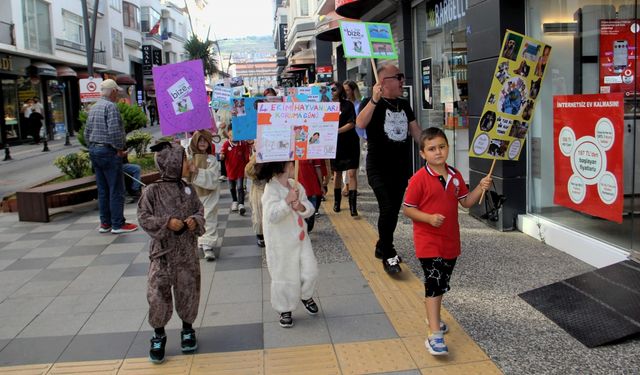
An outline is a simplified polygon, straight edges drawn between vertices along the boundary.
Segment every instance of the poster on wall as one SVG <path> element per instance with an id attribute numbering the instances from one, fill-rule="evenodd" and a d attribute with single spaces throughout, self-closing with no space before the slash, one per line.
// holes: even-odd
<path id="1" fill-rule="evenodd" d="M 426 110 L 433 109 L 433 103 L 432 80 L 432 58 L 427 58 L 420 61 L 421 73 L 421 87 L 422 109 Z"/>
<path id="2" fill-rule="evenodd" d="M 637 86 L 637 79 L 640 74 L 636 70 L 637 53 L 636 44 L 637 32 L 640 31 L 640 26 L 637 20 L 611 19 L 609 20 L 600 20 L 599 60 L 600 64 L 599 84 L 600 88 L 600 93 L 604 94 L 618 92 L 624 93 L 625 97 L 633 96 L 638 91 Z"/>
<path id="3" fill-rule="evenodd" d="M 358 22 L 340 21 L 340 28 L 345 57 L 352 58 L 398 59 L 396 47 L 392 36 L 391 25 L 386 23 Z"/>
<path id="4" fill-rule="evenodd" d="M 247 140 L 252 140 L 256 139 L 257 108 L 260 102 L 282 102 L 284 97 L 253 97 L 247 98 L 241 97 L 231 99 L 231 107 L 232 123 L 233 137 L 234 141 Z"/>
<path id="5" fill-rule="evenodd" d="M 160 118 L 160 124 L 162 135 L 172 135 L 185 132 L 215 127 L 214 121 L 211 117 L 205 85 L 202 60 L 198 59 L 179 63 L 152 67 L 153 79 L 156 90 L 157 107 Z"/>
<path id="6" fill-rule="evenodd" d="M 554 160 L 555 182 L 554 203 L 582 212 L 616 222 L 621 224 L 624 200 L 623 175 L 624 95 L 620 93 L 609 94 L 554 96 Z"/>
<path id="7" fill-rule="evenodd" d="M 340 109 L 340 102 L 290 102 L 276 103 L 264 102 L 258 104 L 257 136 L 256 141 L 257 162 L 283 161 L 313 159 L 335 159 Z"/>
<path id="8" fill-rule="evenodd" d="M 486 100 L 480 121 L 469 149 L 469 156 L 481 158 L 501 160 L 518 160 L 524 145 L 525 138 L 530 125 L 542 84 L 551 52 L 551 46 L 507 29 L 505 36 L 492 80 L 491 87 Z"/>

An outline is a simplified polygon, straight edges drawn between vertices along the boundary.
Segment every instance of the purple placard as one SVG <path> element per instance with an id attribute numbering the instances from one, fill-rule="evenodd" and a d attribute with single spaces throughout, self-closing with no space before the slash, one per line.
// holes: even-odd
<path id="1" fill-rule="evenodd" d="M 174 64 L 153 67 L 152 71 L 156 94 L 157 106 L 160 118 L 160 124 L 162 135 L 172 135 L 185 132 L 211 128 L 213 124 L 208 104 L 208 99 L 205 86 L 203 66 L 202 61 L 198 59 Z"/>

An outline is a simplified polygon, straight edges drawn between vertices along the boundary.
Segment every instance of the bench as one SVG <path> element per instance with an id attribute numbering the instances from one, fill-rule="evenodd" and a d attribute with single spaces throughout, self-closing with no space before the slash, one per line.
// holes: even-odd
<path id="1" fill-rule="evenodd" d="M 97 183 L 94 175 L 58 183 L 34 187 L 27 190 L 17 192 L 17 202 L 19 218 L 20 221 L 46 222 L 50 222 L 49 211 L 49 202 L 48 197 L 59 193 L 81 189 L 87 187 L 93 186 Z"/>

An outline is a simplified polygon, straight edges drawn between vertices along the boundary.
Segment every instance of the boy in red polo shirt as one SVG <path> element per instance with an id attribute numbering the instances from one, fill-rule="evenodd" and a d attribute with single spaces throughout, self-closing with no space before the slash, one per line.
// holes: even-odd
<path id="1" fill-rule="evenodd" d="M 425 298 L 425 305 L 430 334 L 425 342 L 426 347 L 432 355 L 445 355 L 449 353 L 443 336 L 448 330 L 447 325 L 439 319 L 443 294 L 449 290 L 449 281 L 457 259 L 460 254 L 460 237 L 458 219 L 458 203 L 467 209 L 478 202 L 483 190 L 489 190 L 492 180 L 490 176 L 484 177 L 473 191 L 469 192 L 462 176 L 456 169 L 446 164 L 449 148 L 446 136 L 441 129 L 432 127 L 422 131 L 420 143 L 421 147 L 420 154 L 427 164 L 414 174 L 409 182 L 403 204 L 403 213 L 413 221 L 414 240 L 416 255 L 420 261 L 424 272 Z"/>
<path id="2" fill-rule="evenodd" d="M 221 155 L 221 160 L 225 162 L 227 176 L 232 197 L 231 212 L 239 212 L 240 215 L 244 215 L 246 211 L 244 204 L 245 193 L 244 188 L 244 170 L 249 161 L 251 150 L 250 144 L 246 141 L 234 141 L 231 127 L 229 127 L 228 133 L 229 137 L 222 146 Z"/>

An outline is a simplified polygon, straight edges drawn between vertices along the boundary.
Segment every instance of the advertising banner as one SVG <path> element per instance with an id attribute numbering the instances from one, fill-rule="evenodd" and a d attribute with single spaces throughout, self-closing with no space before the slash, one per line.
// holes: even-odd
<path id="1" fill-rule="evenodd" d="M 79 79 L 80 99 L 82 103 L 96 102 L 101 96 L 101 86 L 103 79 L 90 77 L 86 79 Z"/>
<path id="2" fill-rule="evenodd" d="M 391 25 L 386 23 L 354 22 L 340 21 L 340 29 L 342 38 L 345 57 L 350 58 L 398 59 L 396 47 L 392 36 Z"/>
<path id="3" fill-rule="evenodd" d="M 198 59 L 174 64 L 153 67 L 153 79 L 156 90 L 157 107 L 159 114 L 161 131 L 163 135 L 172 135 L 179 133 L 212 128 L 212 119 L 208 104 L 208 98 L 205 86 L 202 60 Z"/>
<path id="4" fill-rule="evenodd" d="M 518 33 L 507 30 L 490 88 L 479 123 L 469 150 L 469 156 L 488 159 L 505 160 L 518 160 L 521 153 L 529 126 L 531 122 L 551 51 L 551 46 Z"/>
<path id="5" fill-rule="evenodd" d="M 335 159 L 337 140 L 338 124 L 340 112 L 340 102 L 294 102 L 274 103 L 264 102 L 258 104 L 257 136 L 256 141 L 257 162 L 283 161 L 313 159 Z"/>
<path id="6" fill-rule="evenodd" d="M 421 87 L 422 109 L 428 110 L 429 109 L 433 109 L 433 102 L 432 79 L 432 58 L 427 58 L 420 61 L 421 73 Z"/>
<path id="7" fill-rule="evenodd" d="M 639 74 L 636 70 L 637 54 L 636 38 L 640 27 L 637 20 L 612 19 L 608 20 L 600 20 L 600 36 L 599 55 L 600 69 L 599 80 L 600 92 L 604 94 L 618 92 L 622 92 L 627 97 L 634 96 L 637 92 L 637 79 Z"/>
<path id="8" fill-rule="evenodd" d="M 624 199 L 623 176 L 624 98 L 623 93 L 610 94 L 572 95 L 554 97 L 554 160 L 555 182 L 554 203 L 582 212 L 622 224 L 623 203 Z"/>
<path id="9" fill-rule="evenodd" d="M 255 97 L 243 98 L 233 98 L 231 101 L 232 105 L 231 107 L 232 123 L 233 137 L 234 141 L 247 140 L 252 140 L 256 139 L 257 115 L 257 107 L 259 103 L 266 102 L 282 102 L 284 97 Z"/>

